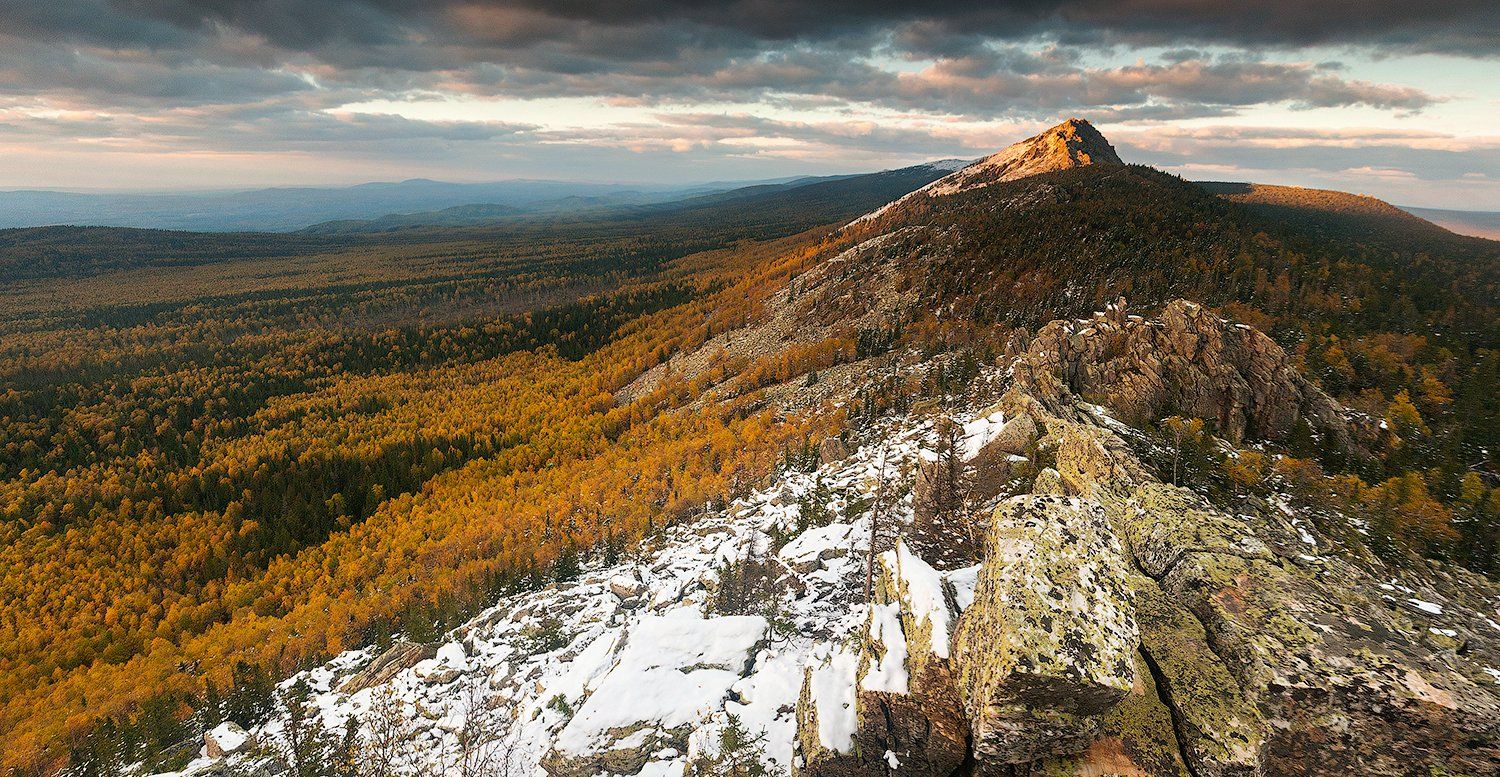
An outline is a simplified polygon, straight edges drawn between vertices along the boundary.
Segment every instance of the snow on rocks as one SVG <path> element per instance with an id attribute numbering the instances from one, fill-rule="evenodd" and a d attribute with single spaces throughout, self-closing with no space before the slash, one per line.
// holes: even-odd
<path id="1" fill-rule="evenodd" d="M 907 638 L 902 628 L 900 615 L 901 607 L 900 602 L 891 602 L 887 604 L 870 604 L 866 630 L 866 640 L 871 649 L 866 655 L 869 659 L 862 668 L 859 681 L 860 690 L 889 693 L 904 694 L 908 693 L 907 654 Z"/>
<path id="2" fill-rule="evenodd" d="M 851 501 L 872 502 L 878 476 L 907 471 L 931 428 L 918 423 L 872 429 L 875 442 L 812 472 L 784 471 L 771 485 L 691 523 L 671 526 L 643 546 L 643 559 L 605 567 L 588 566 L 580 578 L 507 597 L 455 630 L 436 648 L 399 642 L 383 654 L 371 649 L 349 651 L 282 684 L 304 682 L 312 690 L 308 703 L 326 727 L 339 732 L 351 715 L 365 728 L 376 698 L 392 696 L 413 729 L 410 736 L 430 768 L 446 769 L 471 706 L 464 697 L 476 692 L 483 708 L 496 710 L 496 735 L 512 775 L 567 777 L 580 774 L 680 775 L 701 753 L 711 753 L 729 714 L 736 715 L 753 737 L 763 735 L 767 765 L 778 774 L 791 771 L 797 733 L 796 717 L 806 666 L 830 660 L 831 645 L 850 643 L 864 622 L 865 608 L 856 604 L 863 577 L 862 551 L 868 544 L 868 514 L 844 514 Z M 790 578 L 775 625 L 756 615 L 718 615 L 707 607 L 723 562 L 740 560 L 753 549 L 783 564 Z M 840 674 L 825 687 L 848 696 L 850 704 L 827 706 L 824 730 L 834 741 L 845 742 L 854 723 L 834 715 L 835 708 L 852 715 L 858 652 L 849 651 L 833 662 Z M 837 523 L 811 527 L 776 552 L 768 536 L 788 533 L 798 522 L 798 502 L 816 494 L 828 496 L 828 514 L 846 515 Z M 250 733 L 273 749 L 281 737 L 282 719 L 275 718 Z M 883 520 L 910 521 L 910 498 L 886 503 Z M 181 777 L 203 774 L 219 761 L 200 758 Z"/>
<path id="3" fill-rule="evenodd" d="M 203 755 L 209 758 L 222 758 L 228 755 L 239 751 L 249 745 L 253 745 L 253 738 L 235 722 L 225 721 L 204 734 Z"/>
<path id="4" fill-rule="evenodd" d="M 597 773 L 602 770 L 636 773 L 653 754 L 665 748 L 685 749 L 693 722 L 722 705 L 731 686 L 744 676 L 758 647 L 766 637 L 767 623 L 763 617 L 749 616 L 703 618 L 681 610 L 671 616 L 643 616 L 627 631 L 624 646 L 612 667 L 562 730 L 542 765 L 553 775 Z"/>
<path id="5" fill-rule="evenodd" d="M 1443 614 L 1444 610 L 1442 605 L 1412 597 L 1407 599 L 1406 602 L 1410 607 L 1419 612 L 1436 616 Z"/>
<path id="6" fill-rule="evenodd" d="M 881 563 L 896 585 L 901 601 L 918 627 L 928 634 L 926 647 L 935 656 L 945 659 L 949 657 L 953 615 L 944 586 L 943 576 L 920 558 L 913 554 L 904 542 L 898 541 L 895 549 L 881 555 Z"/>
<path id="7" fill-rule="evenodd" d="M 846 523 L 836 523 L 825 526 L 809 529 L 785 545 L 778 553 L 778 557 L 798 572 L 807 573 L 823 568 L 827 560 L 847 555 L 852 549 L 849 540 L 854 532 L 854 526 Z"/>
<path id="8" fill-rule="evenodd" d="M 451 642 L 442 646 L 433 658 L 422 661 L 415 665 L 414 671 L 418 678 L 431 685 L 446 685 L 462 677 L 470 669 L 463 645 L 455 642 Z"/>

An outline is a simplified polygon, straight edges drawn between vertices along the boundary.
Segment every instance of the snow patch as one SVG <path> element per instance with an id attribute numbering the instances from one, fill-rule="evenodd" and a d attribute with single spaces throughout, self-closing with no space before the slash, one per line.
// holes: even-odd
<path id="1" fill-rule="evenodd" d="M 908 678 L 906 663 L 908 652 L 905 635 L 900 620 L 900 602 L 893 602 L 883 605 L 870 605 L 868 619 L 868 638 L 883 648 L 882 654 L 866 670 L 860 681 L 861 690 L 902 694 L 908 693 Z"/>
<path id="2" fill-rule="evenodd" d="M 839 753 L 852 752 L 854 735 L 857 726 L 855 703 L 855 678 L 858 660 L 856 653 L 840 650 L 830 655 L 825 663 L 812 669 L 808 680 L 811 700 L 815 710 L 820 743 L 826 748 Z"/>
<path id="3" fill-rule="evenodd" d="M 768 623 L 759 616 L 733 616 L 706 619 L 684 616 L 644 616 L 627 635 L 627 644 L 613 668 L 560 733 L 556 746 L 562 752 L 587 755 L 609 740 L 609 730 L 646 725 L 666 730 L 687 725 L 722 702 L 731 686 L 742 677 L 750 663 L 751 652 L 764 638 Z"/>
<path id="4" fill-rule="evenodd" d="M 895 550 L 882 554 L 881 560 L 895 579 L 899 580 L 912 610 L 912 617 L 919 622 L 925 619 L 931 626 L 931 651 L 938 657 L 948 659 L 951 640 L 951 616 L 943 586 L 943 579 L 940 573 L 910 551 L 904 542 L 898 540 Z"/>
<path id="5" fill-rule="evenodd" d="M 1444 610 L 1442 606 L 1438 604 L 1421 600 L 1413 597 L 1406 600 L 1420 611 L 1432 615 L 1442 615 Z"/>

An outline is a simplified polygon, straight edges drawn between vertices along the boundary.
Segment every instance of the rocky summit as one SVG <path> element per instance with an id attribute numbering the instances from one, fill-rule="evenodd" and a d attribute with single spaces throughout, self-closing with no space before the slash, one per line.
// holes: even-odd
<path id="1" fill-rule="evenodd" d="M 1122 161 L 1111 144 L 1086 120 L 1072 118 L 1037 135 L 1018 142 L 942 177 L 878 210 L 861 218 L 861 222 L 876 218 L 891 209 L 900 207 L 913 201 L 956 194 L 998 183 L 1090 165 L 1122 165 Z"/>

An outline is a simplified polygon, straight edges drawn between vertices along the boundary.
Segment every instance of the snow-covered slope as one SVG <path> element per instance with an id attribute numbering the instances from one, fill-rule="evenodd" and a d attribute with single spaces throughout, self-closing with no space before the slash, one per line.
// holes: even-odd
<path id="1" fill-rule="evenodd" d="M 861 599 L 870 520 L 880 482 L 910 470 L 931 424 L 895 425 L 873 436 L 875 443 L 812 472 L 784 471 L 771 486 L 689 524 L 671 527 L 635 560 L 586 570 L 578 579 L 506 599 L 454 631 L 434 655 L 395 675 L 387 682 L 350 693 L 339 689 L 378 658 L 375 649 L 351 651 L 281 684 L 284 689 L 302 681 L 313 691 L 309 701 L 329 731 L 340 731 L 352 715 L 367 732 L 382 709 L 394 705 L 410 730 L 411 770 L 453 766 L 464 729 L 482 706 L 496 742 L 492 756 L 514 774 L 571 774 L 630 773 L 680 775 L 690 760 L 716 750 L 719 732 L 733 714 L 752 735 L 764 734 L 764 755 L 774 774 L 790 770 L 796 723 L 794 713 L 806 666 L 824 663 L 836 646 L 848 642 L 866 619 Z M 721 568 L 749 556 L 764 557 L 786 580 L 777 606 L 761 605 L 749 614 L 723 615 L 712 610 Z M 911 495 L 885 498 L 882 521 L 910 521 Z M 284 737 L 284 720 L 277 718 L 250 733 L 267 749 Z M 815 504 L 823 518 L 797 533 L 803 507 Z M 205 773 L 221 761 L 201 756 L 183 774 Z M 243 753 L 230 756 L 231 762 L 252 768 L 259 756 Z"/>

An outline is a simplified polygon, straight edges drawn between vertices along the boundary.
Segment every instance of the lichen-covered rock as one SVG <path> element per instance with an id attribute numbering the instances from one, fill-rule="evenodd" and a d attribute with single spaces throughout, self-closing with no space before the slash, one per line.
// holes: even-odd
<path id="1" fill-rule="evenodd" d="M 1261 754 L 1266 734 L 1265 725 L 1257 709 L 1247 701 L 1221 659 L 1212 651 L 1203 627 L 1189 611 L 1167 597 L 1154 581 L 1139 575 L 1133 577 L 1137 618 L 1142 637 L 1143 653 L 1157 679 L 1156 692 L 1169 701 L 1182 753 L 1198 777 L 1252 776 L 1261 773 Z"/>
<path id="2" fill-rule="evenodd" d="M 1121 517 L 1115 523 L 1136 561 L 1148 575 L 1159 578 L 1169 573 L 1183 558 L 1192 554 L 1211 553 L 1272 562 L 1274 557 L 1266 543 L 1259 539 L 1244 521 L 1233 518 L 1218 510 L 1192 491 L 1156 482 L 1148 482 L 1136 487 L 1127 499 L 1121 502 L 1122 509 L 1131 510 L 1135 514 Z"/>
<path id="3" fill-rule="evenodd" d="M 1056 419 L 1049 424 L 1050 436 L 1044 441 L 1051 452 L 1055 467 L 1067 493 L 1098 499 L 1111 496 L 1114 491 L 1130 489 L 1135 484 L 1153 480 L 1125 443 L 1116 435 L 1095 426 Z"/>
<path id="4" fill-rule="evenodd" d="M 1039 472 L 1033 483 L 1032 490 L 1034 494 L 1066 495 L 1067 491 L 1060 474 L 1055 468 L 1048 467 Z"/>
<path id="5" fill-rule="evenodd" d="M 1189 770 L 1182 760 L 1171 711 L 1164 702 L 1150 672 L 1138 656 L 1136 666 L 1136 685 L 1120 704 L 1101 718 L 1098 736 L 1085 750 L 1075 755 L 1045 760 L 1033 765 L 1029 777 L 1101 777 L 1105 775 L 1124 777 L 1186 777 L 1190 774 L 1204 776 L 1205 772 Z"/>
<path id="6" fill-rule="evenodd" d="M 1412 627 L 1399 599 L 1383 602 L 1376 576 L 1337 557 L 1283 558 L 1256 531 L 1268 531 L 1272 522 L 1227 514 L 1188 490 L 1154 481 L 1114 431 L 1073 421 L 1048 419 L 1049 438 L 1055 441 L 1056 465 L 1068 491 L 1098 498 L 1142 571 L 1154 579 L 1170 609 L 1155 608 L 1146 596 L 1140 614 L 1145 654 L 1159 658 L 1166 696 L 1171 700 L 1191 765 L 1201 774 L 1345 774 L 1400 775 L 1421 773 L 1500 774 L 1500 693 L 1471 669 L 1471 657 L 1429 648 L 1423 635 L 1432 628 Z M 1486 634 L 1465 647 L 1476 656 L 1492 638 Z"/>
<path id="7" fill-rule="evenodd" d="M 973 602 L 959 618 L 953 652 L 960 692 L 972 731 L 972 749 L 979 760 L 1001 763 L 1019 763 L 1085 749 L 1099 728 L 1098 715 L 1110 711 L 1135 685 L 1134 657 L 1138 641 L 1122 549 L 1097 503 L 1072 498 L 1030 495 L 1008 499 L 996 511 Z"/>

